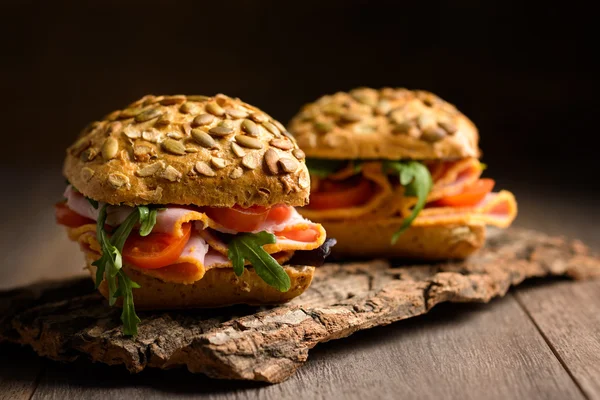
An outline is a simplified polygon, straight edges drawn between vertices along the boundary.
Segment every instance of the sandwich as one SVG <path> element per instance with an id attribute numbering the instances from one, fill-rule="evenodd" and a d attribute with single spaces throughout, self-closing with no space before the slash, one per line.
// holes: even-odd
<path id="1" fill-rule="evenodd" d="M 266 305 L 286 302 L 304 292 L 311 283 L 315 266 L 321 265 L 335 241 L 327 240 L 323 226 L 303 218 L 294 207 L 308 204 L 310 179 L 304 160 L 304 154 L 282 124 L 257 108 L 236 99 L 220 94 L 215 96 L 147 96 L 90 124 L 67 151 L 63 172 L 68 181 L 63 201 L 56 205 L 56 222 L 67 227 L 68 237 L 78 243 L 85 254 L 86 266 L 100 292 L 110 304 L 122 307 L 123 332 L 127 335 L 136 335 L 139 321 L 134 309 L 169 309 L 224 306 L 235 304 Z"/>
<path id="2" fill-rule="evenodd" d="M 495 180 L 480 177 L 485 167 L 480 161 L 479 139 L 477 127 L 451 104 L 429 92 L 387 88 L 380 89 L 358 88 L 347 93 L 343 92 L 324 96 L 305 106 L 290 122 L 289 129 L 306 155 L 312 185 L 309 205 L 299 210 L 302 215 L 321 224 L 338 242 L 332 254 L 343 257 L 356 256 L 437 260 L 465 258 L 483 246 L 487 225 L 506 229 L 517 215 L 517 205 L 513 194 L 504 190 L 493 192 Z"/>

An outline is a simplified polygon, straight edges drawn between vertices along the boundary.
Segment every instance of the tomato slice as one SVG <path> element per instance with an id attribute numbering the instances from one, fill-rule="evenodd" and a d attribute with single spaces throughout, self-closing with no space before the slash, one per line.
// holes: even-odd
<path id="1" fill-rule="evenodd" d="M 313 242 L 318 238 L 319 232 L 314 228 L 309 226 L 308 228 L 302 229 L 287 228 L 279 232 L 275 232 L 276 237 L 277 236 L 296 241 L 309 243 Z"/>
<path id="2" fill-rule="evenodd" d="M 239 232 L 250 232 L 255 230 L 266 220 L 269 213 L 269 208 L 258 206 L 253 206 L 249 208 L 243 208 L 237 205 L 232 208 L 206 208 L 205 213 L 212 219 L 226 228 Z"/>
<path id="3" fill-rule="evenodd" d="M 292 207 L 282 204 L 274 206 L 269 211 L 267 219 L 271 222 L 276 224 L 280 224 L 289 219 L 292 213 Z"/>
<path id="4" fill-rule="evenodd" d="M 55 204 L 55 211 L 56 221 L 58 224 L 72 228 L 76 228 L 88 224 L 96 224 L 93 220 L 80 215 L 75 212 L 68 207 L 66 203 L 63 202 Z"/>
<path id="5" fill-rule="evenodd" d="M 319 210 L 331 209 L 348 208 L 358 206 L 363 204 L 372 196 L 374 191 L 371 182 L 361 177 L 358 182 L 352 179 L 342 182 L 324 181 L 317 191 L 311 193 L 308 207 Z"/>
<path id="6" fill-rule="evenodd" d="M 163 233 L 151 233 L 145 237 L 140 236 L 138 232 L 135 231 L 131 233 L 126 242 L 123 249 L 123 259 L 128 263 L 140 268 L 151 269 L 158 269 L 175 263 L 179 258 L 191 235 L 192 223 L 186 223 L 181 226 L 184 234 L 182 237 L 177 237 Z"/>
<path id="7" fill-rule="evenodd" d="M 464 188 L 463 192 L 459 194 L 443 198 L 435 202 L 436 206 L 459 207 L 463 207 L 474 206 L 484 199 L 487 194 L 491 192 L 495 184 L 494 180 L 487 178 L 483 178 Z"/>

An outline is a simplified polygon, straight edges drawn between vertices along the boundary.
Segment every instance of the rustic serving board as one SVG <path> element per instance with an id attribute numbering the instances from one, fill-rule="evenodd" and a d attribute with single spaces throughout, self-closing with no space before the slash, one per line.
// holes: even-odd
<path id="1" fill-rule="evenodd" d="M 186 366 L 191 371 L 217 378 L 255 380 L 276 383 L 289 378 L 307 359 L 309 350 L 319 343 L 345 337 L 357 331 L 424 314 L 437 304 L 444 302 L 487 302 L 528 278 L 550 276 L 566 276 L 576 279 L 600 277 L 600 259 L 592 256 L 581 242 L 552 237 L 531 230 L 512 229 L 493 234 L 483 250 L 466 261 L 437 264 L 406 265 L 391 267 L 387 260 L 342 264 L 328 264 L 318 269 L 310 289 L 292 302 L 281 307 L 263 308 L 243 306 L 206 310 L 141 313 L 142 322 L 137 338 L 125 338 L 120 330 L 119 310 L 107 306 L 103 298 L 93 290 L 90 279 L 85 278 L 59 282 L 45 282 L 19 289 L 0 293 L 0 340 L 30 345 L 39 355 L 62 361 L 71 361 L 81 357 L 112 365 L 123 364 L 130 372 L 139 372 L 148 367 L 165 369 Z"/>

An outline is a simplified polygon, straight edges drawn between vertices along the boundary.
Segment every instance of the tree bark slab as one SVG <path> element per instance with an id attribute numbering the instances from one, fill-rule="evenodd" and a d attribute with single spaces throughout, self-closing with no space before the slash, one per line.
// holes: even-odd
<path id="1" fill-rule="evenodd" d="M 309 350 L 319 343 L 346 337 L 357 331 L 421 315 L 441 302 L 487 302 L 497 296 L 503 296 L 511 286 L 533 277 L 565 276 L 577 279 L 600 277 L 600 259 L 592 256 L 582 243 L 549 236 L 530 230 L 510 229 L 492 234 L 485 248 L 466 261 L 431 264 L 392 266 L 385 260 L 326 265 L 317 269 L 312 285 L 302 296 L 283 306 L 269 308 L 240 306 L 219 309 L 158 312 L 140 312 L 142 322 L 136 339 L 122 336 L 119 310 L 108 306 L 100 294 L 95 292 L 89 277 L 57 282 L 42 282 L 31 286 L 0 293 L 0 340 L 31 346 L 39 355 L 62 361 L 72 361 L 80 357 L 112 365 L 123 365 L 133 374 L 149 367 L 165 369 L 186 366 L 191 372 L 202 373 L 215 378 L 252 380 L 276 383 L 289 378 L 307 359 Z"/>

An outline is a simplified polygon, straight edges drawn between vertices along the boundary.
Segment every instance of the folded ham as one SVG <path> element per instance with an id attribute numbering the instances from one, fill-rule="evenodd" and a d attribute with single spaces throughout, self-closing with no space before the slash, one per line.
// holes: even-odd
<path id="1" fill-rule="evenodd" d="M 497 193 L 490 193 L 478 204 L 474 206 L 462 208 L 456 207 L 436 207 L 426 208 L 419 213 L 412 226 L 427 226 L 445 224 L 478 222 L 503 228 L 509 227 L 516 215 L 517 211 L 516 201 L 513 194 L 507 191 L 501 191 Z"/>
<path id="2" fill-rule="evenodd" d="M 232 264 L 227 255 L 227 245 L 217 233 L 230 235 L 239 233 L 223 226 L 210 218 L 204 213 L 191 207 L 172 205 L 158 211 L 156 223 L 152 232 L 164 233 L 179 237 L 184 235 L 182 225 L 189 222 L 194 223 L 190 238 L 176 263 L 166 267 L 151 270 L 130 266 L 143 273 L 169 282 L 189 284 L 201 280 L 206 271 L 212 268 L 231 268 Z M 294 208 L 290 207 L 290 216 L 282 223 L 263 222 L 253 233 L 264 231 L 275 234 L 276 242 L 263 247 L 281 264 L 290 259 L 296 250 L 313 250 L 322 245 L 326 236 L 325 231 L 320 224 L 316 224 L 302 217 Z M 71 239 L 78 242 L 87 253 L 99 257 L 101 250 L 96 238 L 96 224 L 89 224 L 74 228 L 69 228 L 69 235 Z M 97 209 L 81 194 L 69 186 L 64 195 L 67 200 L 67 205 L 71 210 L 84 217 L 97 221 L 102 203 Z M 108 206 L 106 224 L 115 227 L 121 224 L 135 209 L 127 206 Z M 309 229 L 316 233 L 314 241 L 308 242 L 291 239 L 285 236 L 286 232 L 291 232 Z"/>
<path id="3" fill-rule="evenodd" d="M 490 193 L 481 203 L 475 206 L 462 208 L 450 207 L 438 207 L 432 206 L 436 200 L 461 193 L 465 187 L 474 183 L 480 178 L 482 170 L 479 161 L 473 157 L 451 162 L 436 161 L 427 163 L 434 183 L 427 199 L 428 206 L 420 212 L 417 218 L 413 221 L 412 225 L 417 226 L 470 221 L 477 221 L 490 225 L 501 227 L 508 227 L 516 216 L 517 206 L 513 195 L 509 192 Z M 405 188 L 397 182 L 396 177 L 390 179 L 383 171 L 381 162 L 374 161 L 362 163 L 361 173 L 364 178 L 370 180 L 377 188 L 372 197 L 365 203 L 359 206 L 340 209 L 317 210 L 306 207 L 301 209 L 301 213 L 308 218 L 319 221 L 376 218 L 386 219 L 405 218 L 410 214 L 417 201 L 416 197 L 405 196 Z M 351 165 L 328 178 L 343 180 L 355 173 Z"/>

